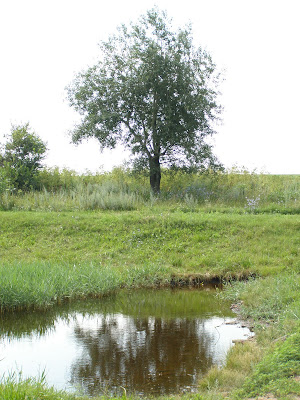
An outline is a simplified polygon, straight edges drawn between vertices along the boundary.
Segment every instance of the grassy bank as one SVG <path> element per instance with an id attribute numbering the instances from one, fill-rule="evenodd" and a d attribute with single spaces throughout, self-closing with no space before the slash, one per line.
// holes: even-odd
<path id="1" fill-rule="evenodd" d="M 292 215 L 210 214 L 191 212 L 183 213 L 179 211 L 169 212 L 168 209 L 158 208 L 157 209 L 126 212 L 79 212 L 75 213 L 7 212 L 0 213 L 1 227 L 0 235 L 1 255 L 0 273 L 3 278 L 0 283 L 0 307 L 7 308 L 48 305 L 67 297 L 102 295 L 123 286 L 153 284 L 159 280 L 163 282 L 186 277 L 190 279 L 197 278 L 205 280 L 215 276 L 223 278 L 276 274 L 285 270 L 298 270 L 300 266 L 299 255 L 299 231 L 300 217 Z"/>

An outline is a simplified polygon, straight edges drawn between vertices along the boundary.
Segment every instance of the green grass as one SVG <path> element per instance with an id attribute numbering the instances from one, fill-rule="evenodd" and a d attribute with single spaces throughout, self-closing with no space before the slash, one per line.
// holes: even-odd
<path id="1" fill-rule="evenodd" d="M 77 298 L 83 298 L 91 296 L 100 296 L 107 295 L 122 287 L 133 287 L 154 286 L 159 282 L 163 283 L 167 275 L 163 267 L 153 265 L 145 263 L 138 267 L 133 266 L 130 268 L 116 268 L 107 266 L 95 265 L 91 263 L 72 265 L 61 263 L 46 263 L 48 262 L 23 263 L 22 262 L 10 264 L 0 264 L 0 274 L 2 278 L 0 285 L 0 309 L 3 311 L 12 310 L 20 310 L 26 308 L 46 308 L 66 300 L 71 300 Z"/>
<path id="2" fill-rule="evenodd" d="M 257 280 L 253 279 L 247 282 L 238 282 L 233 285 L 229 285 L 222 294 L 223 297 L 233 302 L 242 301 L 242 306 L 240 311 L 242 318 L 252 319 L 258 323 L 262 321 L 265 323 L 278 323 L 280 318 L 288 318 L 288 313 L 293 319 L 300 320 L 300 276 L 299 271 L 291 271 L 276 275 L 267 277 L 262 280 Z M 296 310 L 291 309 L 291 304 Z"/>
<path id="3" fill-rule="evenodd" d="M 243 385 L 242 389 L 236 392 L 234 396 L 236 398 L 246 398 L 271 393 L 278 397 L 294 397 L 300 394 L 300 328 L 299 330 L 291 334 L 284 342 L 272 347 L 272 349 L 268 351 L 266 356 L 254 368 L 254 370 Z"/>
<path id="4" fill-rule="evenodd" d="M 52 304 L 66 297 L 82 297 L 90 295 L 102 295 L 125 285 L 151 285 L 159 280 L 168 281 L 185 277 L 189 279 L 196 277 L 203 280 L 216 276 L 224 278 L 274 274 L 287 270 L 299 270 L 300 217 L 285 215 L 240 215 L 170 212 L 166 209 L 161 208 L 148 210 L 127 212 L 79 212 L 75 213 L 19 212 L 0 212 L 0 273 L 3 278 L 0 282 L 0 305 L 2 309 L 34 305 L 39 306 Z"/>
<path id="5" fill-rule="evenodd" d="M 183 171 L 162 170 L 161 193 L 157 199 L 151 195 L 148 177 L 143 173 L 136 173 L 130 169 L 116 168 L 110 173 L 85 174 L 79 175 L 72 171 L 64 170 L 60 172 L 57 168 L 51 170 L 43 169 L 38 176 L 40 190 L 22 193 L 9 186 L 8 181 L 2 176 L 0 187 L 0 210 L 52 211 L 117 210 L 132 210 L 150 206 L 154 204 L 165 205 L 169 207 L 178 207 L 184 210 L 197 210 L 202 209 L 213 212 L 221 210 L 225 212 L 254 213 L 267 213 L 300 214 L 300 175 L 275 175 L 259 174 L 236 170 L 224 173 L 187 173 Z"/>
<path id="6" fill-rule="evenodd" d="M 156 286 L 159 282 L 168 284 L 172 280 L 192 281 L 195 277 L 204 280 L 217 276 L 228 279 L 230 283 L 220 295 L 225 299 L 240 305 L 240 315 L 252 324 L 256 333 L 256 340 L 234 346 L 230 351 L 224 369 L 213 368 L 199 384 L 199 393 L 172 397 L 174 399 L 216 400 L 227 399 L 248 399 L 271 393 L 279 399 L 295 399 L 299 396 L 300 288 L 300 181 L 299 176 L 276 176 L 239 173 L 208 175 L 187 174 L 164 171 L 161 197 L 155 198 L 149 194 L 148 178 L 118 168 L 111 173 L 79 176 L 69 171 L 43 171 L 42 181 L 46 191 L 14 194 L 1 186 L 0 213 L 0 306 L 3 312 L 13 309 L 50 307 L 67 299 L 106 295 L 122 287 Z M 12 377 L 0 383 L 0 399 L 10 400 L 25 399 L 71 400 L 84 398 L 45 387 L 44 381 L 26 380 Z M 241 278 L 255 276 L 247 282 L 233 282 L 230 278 Z"/>
<path id="7" fill-rule="evenodd" d="M 111 264 L 119 266 L 142 265 L 146 260 L 172 267 L 173 272 L 190 273 L 234 274 L 245 271 L 264 273 L 290 268 L 295 269 L 299 268 L 299 247 L 300 217 L 285 215 L 226 215 L 220 214 L 170 212 L 166 207 L 147 210 L 128 212 L 96 212 L 56 213 L 4 212 L 0 213 L 0 253 L 2 263 L 19 261 L 26 262 L 47 261 L 56 263 L 61 262 L 72 264 L 83 263 Z"/>
<path id="8" fill-rule="evenodd" d="M 58 391 L 53 388 L 49 388 L 45 383 L 45 377 L 43 376 L 39 379 L 30 378 L 24 379 L 20 376 L 12 375 L 11 377 L 4 379 L 0 380 L 0 399 L 3 400 L 80 400 L 89 400 L 92 398 L 85 396 L 80 396 L 73 394 L 66 393 L 62 391 Z M 94 398 L 94 400 L 107 400 L 109 397 L 102 396 L 100 397 Z M 109 399 L 113 400 L 112 398 Z"/>

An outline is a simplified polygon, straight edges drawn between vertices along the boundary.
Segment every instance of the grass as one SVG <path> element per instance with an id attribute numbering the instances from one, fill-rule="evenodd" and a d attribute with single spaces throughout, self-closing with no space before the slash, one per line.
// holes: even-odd
<path id="1" fill-rule="evenodd" d="M 161 197 L 155 198 L 149 194 L 147 179 L 141 175 L 137 176 L 122 169 L 116 169 L 112 173 L 78 176 L 70 171 L 44 171 L 41 180 L 45 189 L 40 192 L 16 194 L 5 189 L 5 183 L 1 185 L 0 215 L 0 305 L 4 315 L 9 310 L 35 307 L 43 309 L 68 299 L 109 294 L 121 287 L 155 286 L 159 282 L 205 280 L 218 276 L 230 282 L 219 296 L 238 305 L 239 315 L 254 327 L 256 340 L 236 344 L 229 352 L 224 368 L 214 368 L 199 383 L 199 393 L 172 397 L 178 399 L 212 400 L 257 398 L 271 394 L 279 399 L 297 399 L 300 395 L 299 383 L 300 369 L 300 277 L 300 181 L 299 176 L 272 176 L 260 174 L 234 173 L 202 176 L 164 171 Z M 0 400 L 26 399 L 71 400 L 85 398 L 47 388 L 44 381 L 26 380 L 14 376 L 0 383 Z M 251 278 L 246 282 L 232 281 L 244 277 Z"/>
<path id="2" fill-rule="evenodd" d="M 255 274 L 263 276 L 289 270 L 299 270 L 299 235 L 300 217 L 287 215 L 231 215 L 225 214 L 183 213 L 179 211 L 170 212 L 165 208 L 127 212 L 79 212 L 75 213 L 17 212 L 0 212 L 0 239 L 1 251 L 0 273 L 3 278 L 0 282 L 0 307 L 7 308 L 50 305 L 66 297 L 71 298 L 105 294 L 122 286 L 139 285 L 152 285 L 159 280 L 164 281 L 181 278 L 206 280 L 216 276 L 229 279 L 233 277 L 244 277 Z"/>
<path id="3" fill-rule="evenodd" d="M 265 271 L 299 267 L 299 236 L 300 216 L 258 215 L 231 215 L 199 213 L 183 213 L 179 211 L 170 212 L 166 207 L 132 212 L 94 212 L 56 213 L 4 212 L 0 213 L 1 229 L 0 233 L 1 255 L 2 262 L 24 261 L 29 262 L 41 261 L 75 263 L 90 262 L 123 266 L 143 264 L 145 260 L 170 266 L 174 272 L 187 273 L 237 273 L 246 270 L 261 273 Z"/>
<path id="4" fill-rule="evenodd" d="M 299 379 L 300 373 L 300 328 L 298 331 L 291 334 L 283 343 L 273 346 L 272 351 L 268 351 L 267 355 L 254 368 L 253 372 L 243 385 L 241 390 L 237 391 L 235 395 L 236 398 L 245 397 L 254 397 L 263 394 L 272 393 L 278 397 L 283 397 L 300 395 L 300 383 Z"/>
<path id="5" fill-rule="evenodd" d="M 230 349 L 227 356 L 225 368 L 213 367 L 205 377 L 199 382 L 200 391 L 206 395 L 213 393 L 217 393 L 225 399 L 231 391 L 232 392 L 233 388 L 241 388 L 245 380 L 245 376 L 249 376 L 255 363 L 259 362 L 262 356 L 262 351 L 255 341 L 249 341 L 242 344 L 238 344 Z"/>
<path id="6" fill-rule="evenodd" d="M 40 190 L 31 192 L 20 192 L 10 187 L 6 180 L 2 177 L 0 185 L 0 209 L 4 210 L 51 211 L 124 210 L 138 209 L 156 204 L 166 204 L 170 207 L 179 207 L 183 210 L 196 210 L 200 208 L 212 212 L 218 211 L 246 213 L 269 213 L 300 214 L 300 179 L 298 175 L 289 175 L 285 176 L 250 173 L 246 171 L 236 170 L 224 173 L 187 173 L 183 171 L 162 170 L 162 176 L 161 193 L 158 199 L 151 195 L 147 176 L 142 173 L 136 173 L 128 169 L 116 168 L 110 173 L 85 174 L 79 175 L 72 171 L 64 170 L 60 172 L 57 168 L 50 170 L 45 169 L 39 173 L 39 179 Z"/>
<path id="7" fill-rule="evenodd" d="M 36 379 L 32 378 L 24 379 L 20 376 L 13 375 L 8 378 L 4 379 L 0 382 L 0 399 L 3 400 L 78 400 L 79 396 L 73 394 L 69 394 L 62 391 L 58 391 L 53 388 L 48 388 L 45 382 L 45 377 L 42 376 L 40 379 Z M 80 400 L 90 400 L 90 398 L 85 396 L 81 396 L 80 395 Z M 103 396 L 101 397 L 94 398 L 94 400 L 103 400 L 108 399 Z"/>
<path id="8" fill-rule="evenodd" d="M 99 296 L 106 295 L 113 292 L 121 287 L 130 287 L 153 286 L 159 281 L 163 282 L 167 272 L 161 267 L 145 263 L 143 266 L 122 269 L 106 266 L 95 265 L 90 263 L 75 265 L 41 262 L 43 263 L 15 263 L 10 265 L 6 264 L 0 265 L 0 273 L 2 277 L 1 284 L 0 298 L 1 310 L 19 310 L 29 308 L 34 308 L 43 309 L 61 302 L 67 299 L 83 298 L 91 296 Z"/>
<path id="9" fill-rule="evenodd" d="M 286 317 L 289 312 L 295 319 L 300 321 L 300 306 L 298 311 L 290 309 L 291 305 L 300 305 L 300 278 L 299 271 L 291 271 L 273 276 L 270 276 L 258 281 L 253 279 L 246 283 L 240 282 L 229 286 L 222 295 L 233 302 L 242 301 L 243 306 L 240 311 L 243 318 L 248 318 L 258 321 L 264 321 L 264 323 L 279 323 L 279 318 Z"/>
<path id="10" fill-rule="evenodd" d="M 72 266 L 67 264 L 41 262 L 43 263 L 22 263 L 4 264 L 0 265 L 0 274 L 2 278 L 0 286 L 0 306 L 2 311 L 13 310 L 19 310 L 29 308 L 47 308 L 68 299 L 83 298 L 91 296 L 101 296 L 109 294 L 122 287 L 130 287 L 155 286 L 158 281 L 163 282 L 167 272 L 160 266 L 154 266 L 146 263 L 142 266 L 123 269 L 86 263 Z"/>

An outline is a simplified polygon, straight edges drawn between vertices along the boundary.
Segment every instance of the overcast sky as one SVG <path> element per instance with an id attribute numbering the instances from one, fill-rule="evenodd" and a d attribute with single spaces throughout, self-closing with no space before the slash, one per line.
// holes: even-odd
<path id="1" fill-rule="evenodd" d="M 221 85 L 222 96 L 219 100 L 224 107 L 223 124 L 218 126 L 214 141 L 216 154 L 227 168 L 235 164 L 272 173 L 300 173 L 300 49 L 299 45 L 300 31 L 300 0 L 188 0 L 177 2 L 173 0 L 129 0 L 125 1 L 89 0 L 0 0 L 0 142 L 4 142 L 3 135 L 9 133 L 11 125 L 29 122 L 32 128 L 48 145 L 47 165 L 71 168 L 81 172 L 87 169 L 94 172 L 102 168 L 108 170 L 114 165 L 119 165 L 128 155 L 121 149 L 100 153 L 97 142 L 92 140 L 77 147 L 71 144 L 67 133 L 78 119 L 78 115 L 67 105 L 65 88 L 73 79 L 76 73 L 96 63 L 99 53 L 98 43 L 114 33 L 120 24 L 135 21 L 149 9 L 158 4 L 173 20 L 175 27 L 192 22 L 195 43 L 208 50 L 219 69 L 225 70 L 225 82 Z"/>

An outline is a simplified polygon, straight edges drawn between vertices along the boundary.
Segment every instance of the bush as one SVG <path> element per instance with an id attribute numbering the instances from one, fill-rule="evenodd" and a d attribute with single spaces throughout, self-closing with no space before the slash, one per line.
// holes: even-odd
<path id="1" fill-rule="evenodd" d="M 44 159 L 46 151 L 46 145 L 35 133 L 31 133 L 29 125 L 28 123 L 24 125 L 12 126 L 11 133 L 8 137 L 8 140 L 4 147 L 4 153 L 1 157 L 2 171 L 8 180 L 13 189 L 29 191 L 31 189 L 36 189 L 38 186 L 37 174 L 42 167 L 42 160 Z"/>

